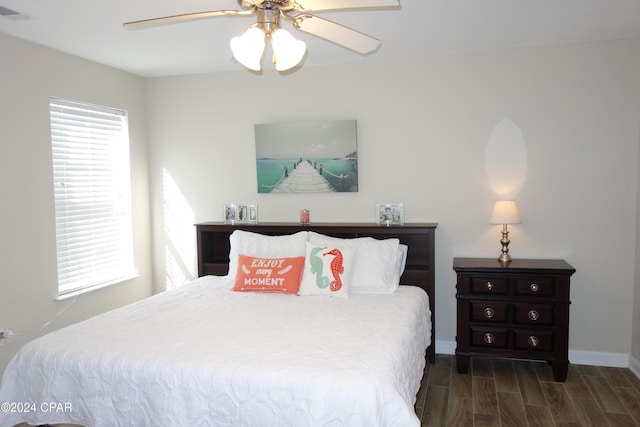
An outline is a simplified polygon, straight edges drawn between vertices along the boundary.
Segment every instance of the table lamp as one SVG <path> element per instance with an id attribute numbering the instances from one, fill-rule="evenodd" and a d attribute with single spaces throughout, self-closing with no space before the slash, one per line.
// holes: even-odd
<path id="1" fill-rule="evenodd" d="M 502 248 L 501 255 L 497 258 L 502 262 L 507 262 L 511 261 L 508 246 L 510 242 L 508 235 L 509 234 L 507 226 L 509 224 L 515 224 L 521 222 L 516 203 L 511 200 L 500 200 L 495 203 L 490 220 L 491 224 L 503 224 L 502 237 L 500 241 Z"/>

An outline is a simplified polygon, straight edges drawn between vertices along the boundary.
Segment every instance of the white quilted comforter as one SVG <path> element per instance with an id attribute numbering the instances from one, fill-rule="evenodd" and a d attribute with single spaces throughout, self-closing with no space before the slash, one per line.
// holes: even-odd
<path id="1" fill-rule="evenodd" d="M 413 407 L 425 364 L 425 350 L 431 341 L 428 296 L 420 288 L 403 286 L 393 295 L 354 294 L 348 299 L 273 294 L 232 292 L 225 278 L 208 276 L 193 283 L 95 317 L 36 339 L 23 347 L 7 367 L 0 384 L 0 426 L 11 426 L 18 423 L 77 423 L 88 427 L 199 426 L 293 426 L 420 426 Z"/>

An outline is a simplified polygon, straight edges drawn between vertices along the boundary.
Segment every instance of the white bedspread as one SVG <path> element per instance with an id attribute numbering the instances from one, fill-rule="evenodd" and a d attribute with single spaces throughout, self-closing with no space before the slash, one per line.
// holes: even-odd
<path id="1" fill-rule="evenodd" d="M 393 295 L 354 294 L 348 299 L 273 294 L 232 292 L 225 278 L 209 276 L 190 284 L 98 316 L 41 337 L 24 346 L 8 366 L 0 384 L 0 426 L 11 426 L 18 423 L 77 423 L 88 427 L 199 426 L 293 426 L 420 426 L 413 407 L 425 364 L 425 350 L 430 342 L 430 317 L 427 294 L 417 287 L 403 286 Z M 5 401 L 21 412 L 6 411 Z"/>

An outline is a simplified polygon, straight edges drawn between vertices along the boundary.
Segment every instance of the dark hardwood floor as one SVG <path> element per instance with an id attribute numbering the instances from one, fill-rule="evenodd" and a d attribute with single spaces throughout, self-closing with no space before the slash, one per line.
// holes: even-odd
<path id="1" fill-rule="evenodd" d="M 488 426 L 511 427 L 582 427 L 586 426 L 603 427 L 640 427 L 640 380 L 629 369 L 576 365 L 570 365 L 567 380 L 563 383 L 554 381 L 550 366 L 545 362 L 520 361 L 502 359 L 472 358 L 469 374 L 457 374 L 455 356 L 437 355 L 435 364 L 427 366 L 417 398 L 415 409 L 424 426 L 456 427 L 460 426 L 483 427 Z"/>

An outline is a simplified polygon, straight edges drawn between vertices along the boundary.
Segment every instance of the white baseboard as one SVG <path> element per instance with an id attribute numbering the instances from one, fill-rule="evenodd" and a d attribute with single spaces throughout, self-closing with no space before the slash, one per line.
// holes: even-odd
<path id="1" fill-rule="evenodd" d="M 640 378 L 640 361 L 632 357 L 628 354 L 622 353 L 615 353 L 595 352 L 569 349 L 569 357 L 570 363 L 596 366 L 617 367 L 629 368 L 634 374 Z M 455 354 L 456 341 L 442 341 L 436 340 L 436 353 L 451 355 Z"/>
<path id="2" fill-rule="evenodd" d="M 630 355 L 629 360 L 629 368 L 640 380 L 640 360 Z"/>
<path id="3" fill-rule="evenodd" d="M 436 353 L 438 354 L 453 355 L 455 354 L 456 342 L 454 341 L 442 341 L 436 340 Z"/>
<path id="4" fill-rule="evenodd" d="M 589 365 L 596 366 L 617 367 L 629 368 L 629 362 L 630 354 L 616 353 L 596 352 L 576 350 L 569 350 L 569 359 L 571 363 L 576 364 Z"/>

